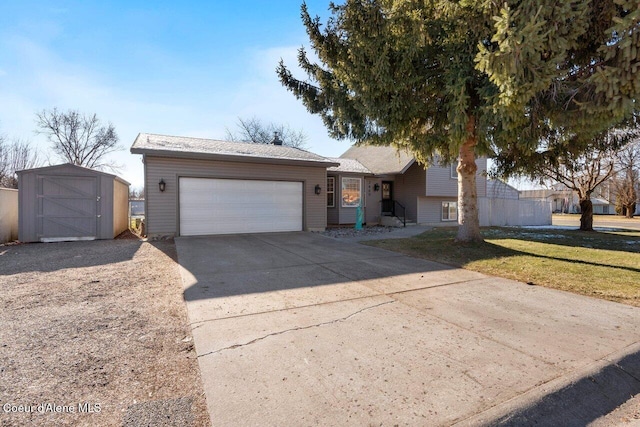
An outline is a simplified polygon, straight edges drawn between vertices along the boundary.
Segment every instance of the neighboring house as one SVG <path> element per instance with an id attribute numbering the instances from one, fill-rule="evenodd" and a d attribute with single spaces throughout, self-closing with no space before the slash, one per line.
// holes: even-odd
<path id="1" fill-rule="evenodd" d="M 557 186 L 557 188 L 532 190 L 524 190 L 520 192 L 520 199 L 544 200 L 551 203 L 553 213 L 580 213 L 580 208 L 579 199 L 577 193 L 563 186 Z M 592 203 L 594 214 L 615 214 L 615 200 L 608 199 L 613 195 L 608 192 L 608 189 L 606 193 L 600 189 L 596 189 L 590 198 Z"/>
<path id="2" fill-rule="evenodd" d="M 594 214 L 599 214 L 606 215 L 610 214 L 615 215 L 615 204 L 613 204 L 607 200 L 601 198 L 595 197 L 591 197 L 591 200 Z"/>
<path id="3" fill-rule="evenodd" d="M 543 200 L 551 203 L 551 209 L 553 213 L 578 213 L 580 208 L 578 198 L 576 193 L 568 189 L 537 189 L 533 190 L 524 190 L 520 191 L 520 198 L 522 199 Z"/>

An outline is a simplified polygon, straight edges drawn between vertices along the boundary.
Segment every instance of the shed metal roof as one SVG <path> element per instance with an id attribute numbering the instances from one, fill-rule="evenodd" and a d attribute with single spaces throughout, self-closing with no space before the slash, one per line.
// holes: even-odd
<path id="1" fill-rule="evenodd" d="M 17 174 L 32 173 L 45 173 L 48 171 L 56 171 L 65 169 L 70 170 L 86 175 L 95 175 L 97 174 L 109 177 L 119 181 L 127 185 L 131 185 L 130 183 L 116 175 L 82 166 L 77 165 L 70 163 L 63 163 L 65 164 L 54 165 L 16 171 Z"/>

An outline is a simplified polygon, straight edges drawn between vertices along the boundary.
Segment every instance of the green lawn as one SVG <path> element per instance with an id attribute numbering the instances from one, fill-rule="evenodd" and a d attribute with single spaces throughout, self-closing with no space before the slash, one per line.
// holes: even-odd
<path id="1" fill-rule="evenodd" d="M 453 241 L 456 230 L 451 228 L 438 228 L 409 239 L 371 241 L 367 244 L 484 273 L 539 285 L 607 299 L 633 305 L 640 306 L 640 231 L 590 232 L 556 229 L 498 228 L 483 228 L 484 244 L 458 244 Z"/>

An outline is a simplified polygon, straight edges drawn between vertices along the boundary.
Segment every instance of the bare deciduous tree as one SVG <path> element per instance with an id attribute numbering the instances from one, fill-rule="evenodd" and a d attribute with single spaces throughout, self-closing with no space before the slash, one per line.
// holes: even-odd
<path id="1" fill-rule="evenodd" d="M 129 196 L 130 199 L 140 200 L 144 200 L 145 196 L 145 191 L 144 186 L 140 187 L 134 187 L 130 189 Z"/>
<path id="2" fill-rule="evenodd" d="M 46 135 L 48 139 L 52 144 L 53 151 L 63 160 L 76 165 L 97 169 L 106 169 L 117 170 L 117 165 L 107 160 L 107 155 L 123 148 L 118 145 L 119 139 L 114 127 L 110 122 L 107 126 L 102 126 L 96 114 L 90 115 L 85 115 L 76 110 L 70 110 L 65 113 L 55 108 L 51 110 L 45 110 L 36 114 L 37 118 L 38 133 Z"/>
<path id="3" fill-rule="evenodd" d="M 616 129 L 603 133 L 587 144 L 581 144 L 576 150 L 570 145 L 540 152 L 537 161 L 532 162 L 528 173 L 531 178 L 539 178 L 542 183 L 550 184 L 559 183 L 576 192 L 578 196 L 581 211 L 580 230 L 587 231 L 593 231 L 593 206 L 591 200 L 591 196 L 598 186 L 612 177 L 617 173 L 619 161 L 619 155 L 633 137 L 637 136 L 638 129 Z"/>
<path id="4" fill-rule="evenodd" d="M 638 188 L 640 185 L 640 140 L 628 145 L 618 153 L 618 167 L 615 175 L 612 181 L 616 197 L 616 206 L 620 206 L 623 214 L 628 218 L 632 218 L 635 212 L 635 208 L 638 197 Z"/>
<path id="5" fill-rule="evenodd" d="M 16 172 L 20 170 L 34 168 L 41 164 L 38 153 L 35 149 L 32 148 L 29 142 L 16 139 L 9 144 L 4 137 L 0 136 L 0 187 L 13 188 L 18 188 L 18 182 Z"/>
<path id="6" fill-rule="evenodd" d="M 292 129 L 289 125 L 272 123 L 266 124 L 256 117 L 253 117 L 248 119 L 238 118 L 235 132 L 226 128 L 226 139 L 230 141 L 249 142 L 254 143 L 267 144 L 271 143 L 274 138 L 274 134 L 277 132 L 284 145 L 292 147 L 304 149 L 308 138 L 302 130 L 298 130 Z"/>

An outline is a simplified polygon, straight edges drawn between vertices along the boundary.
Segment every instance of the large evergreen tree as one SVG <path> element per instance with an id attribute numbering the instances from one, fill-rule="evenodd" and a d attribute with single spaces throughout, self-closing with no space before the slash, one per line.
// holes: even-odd
<path id="1" fill-rule="evenodd" d="M 342 5 L 330 4 L 331 16 L 323 29 L 319 18 L 312 18 L 306 6 L 302 4 L 302 18 L 318 61 L 312 61 L 302 48 L 297 60 L 309 79 L 297 79 L 281 61 L 278 71 L 281 82 L 301 100 L 310 112 L 320 114 L 332 137 L 352 139 L 356 142 L 409 148 L 423 164 L 437 154 L 446 160 L 458 159 L 459 241 L 480 240 L 475 180 L 476 156 L 486 154 L 515 153 L 502 158 L 516 166 L 537 149 L 540 139 L 552 132 L 580 130 L 583 135 L 595 134 L 619 122 L 636 108 L 635 100 L 640 90 L 639 64 L 640 40 L 638 29 L 640 10 L 637 0 L 528 0 L 498 2 L 487 0 L 348 0 Z"/>

